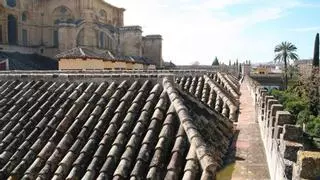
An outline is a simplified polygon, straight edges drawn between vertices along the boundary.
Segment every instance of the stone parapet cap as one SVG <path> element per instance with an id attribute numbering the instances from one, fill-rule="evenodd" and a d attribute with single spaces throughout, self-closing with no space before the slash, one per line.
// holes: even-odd
<path id="1" fill-rule="evenodd" d="M 146 39 L 161 39 L 162 41 L 162 36 L 158 34 L 153 34 L 155 35 L 147 35 L 143 38 Z"/>
<path id="2" fill-rule="evenodd" d="M 295 174 L 293 174 L 295 178 L 312 179 L 318 179 L 320 176 L 320 152 L 304 151 L 300 150 L 297 154 L 297 162 L 293 172 Z"/>
<path id="3" fill-rule="evenodd" d="M 283 132 L 281 136 L 281 139 L 284 140 L 298 142 L 302 142 L 303 136 L 303 131 L 301 127 L 296 125 L 285 124 L 283 127 Z"/>
<path id="4" fill-rule="evenodd" d="M 142 32 L 142 27 L 140 26 L 122 26 L 124 27 L 119 27 L 119 30 L 122 31 L 137 31 Z"/>
<path id="5" fill-rule="evenodd" d="M 267 102 L 267 106 L 269 110 L 271 110 L 271 106 L 274 104 L 278 104 L 279 103 L 278 100 L 274 99 L 274 97 L 271 98 L 266 101 Z"/>
<path id="6" fill-rule="evenodd" d="M 300 143 L 295 142 L 291 141 L 280 141 L 280 149 L 281 153 L 284 157 L 284 158 L 293 162 L 296 162 L 297 160 L 297 153 L 298 151 L 303 149 L 303 145 Z"/>
<path id="7" fill-rule="evenodd" d="M 276 124 L 282 126 L 286 124 L 295 124 L 295 121 L 291 113 L 287 111 L 277 111 L 276 114 Z"/>
<path id="8" fill-rule="evenodd" d="M 272 104 L 271 107 L 271 115 L 274 116 L 275 116 L 277 112 L 283 110 L 283 108 L 284 110 L 283 105 L 279 104 Z"/>

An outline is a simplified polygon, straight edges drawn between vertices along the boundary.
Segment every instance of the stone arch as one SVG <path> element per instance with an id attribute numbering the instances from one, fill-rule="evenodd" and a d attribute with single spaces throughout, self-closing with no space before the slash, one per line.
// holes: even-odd
<path id="1" fill-rule="evenodd" d="M 94 29 L 90 28 L 92 27 L 82 26 L 84 27 L 80 27 L 77 33 L 76 40 L 76 45 L 79 46 L 86 46 L 91 48 L 94 47 L 98 47 L 98 30 Z M 89 38 L 85 38 L 85 36 L 87 37 L 91 37 Z"/>
<path id="2" fill-rule="evenodd" d="M 14 15 L 10 14 L 8 16 L 8 43 L 11 44 L 17 44 L 18 37 L 17 30 L 18 30 L 17 23 L 17 19 Z"/>
<path id="3" fill-rule="evenodd" d="M 79 46 L 84 46 L 84 28 L 83 28 L 78 32 L 76 42 L 78 47 Z"/>
<path id="4" fill-rule="evenodd" d="M 113 48 L 114 40 L 109 34 L 104 31 L 99 31 L 99 36 L 98 34 L 99 39 L 98 43 L 98 47 L 104 49 L 112 50 Z"/>
<path id="5" fill-rule="evenodd" d="M 274 86 L 273 86 L 271 87 L 270 88 L 270 92 L 273 90 L 279 90 L 279 88 Z"/>
<path id="6" fill-rule="evenodd" d="M 268 87 L 264 87 L 262 88 L 269 92 L 269 88 Z"/>
<path id="7" fill-rule="evenodd" d="M 62 22 L 70 23 L 74 21 L 74 16 L 71 10 L 67 7 L 62 5 L 63 6 L 59 6 L 54 9 L 52 13 L 53 24 L 56 25 Z"/>
<path id="8" fill-rule="evenodd" d="M 67 7 L 63 5 L 56 7 L 51 14 L 53 27 L 52 32 L 52 43 L 54 47 L 58 47 L 59 45 L 59 36 L 58 27 L 59 23 L 63 22 L 66 23 L 70 23 L 74 22 L 74 16 L 71 10 Z"/>
<path id="9" fill-rule="evenodd" d="M 107 12 L 103 9 L 102 8 L 99 12 L 99 16 L 103 18 L 106 18 L 107 16 Z"/>
<path id="10" fill-rule="evenodd" d="M 6 0 L 7 5 L 12 8 L 17 6 L 17 4 L 16 0 Z"/>

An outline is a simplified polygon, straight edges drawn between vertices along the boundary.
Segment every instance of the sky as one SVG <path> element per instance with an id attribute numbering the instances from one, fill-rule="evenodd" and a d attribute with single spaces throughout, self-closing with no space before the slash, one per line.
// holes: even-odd
<path id="1" fill-rule="evenodd" d="M 166 61 L 171 61 L 178 65 L 187 64 L 191 64 L 196 61 L 203 65 L 210 65 L 216 56 L 221 61 L 228 64 L 229 60 L 233 62 L 237 59 L 241 62 L 248 60 L 254 63 L 269 62 L 274 60 L 274 47 L 278 44 L 284 41 L 288 41 L 296 45 L 298 49 L 297 53 L 301 59 L 310 58 L 313 56 L 313 52 L 314 40 L 317 32 L 320 32 L 320 0 L 105 0 L 109 3 L 126 9 L 124 16 L 124 25 L 140 25 L 143 29 L 143 35 L 154 34 L 161 34 L 163 39 L 163 59 Z"/>

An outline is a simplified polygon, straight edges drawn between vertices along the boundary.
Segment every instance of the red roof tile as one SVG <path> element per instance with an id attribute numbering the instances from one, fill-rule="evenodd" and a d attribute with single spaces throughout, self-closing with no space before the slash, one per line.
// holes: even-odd
<path id="1" fill-rule="evenodd" d="M 56 81 L 51 79 L 21 81 L 13 79 L 0 82 L 0 178 L 29 179 L 112 179 L 190 179 L 211 178 L 223 164 L 222 159 L 229 147 L 229 141 L 233 136 L 231 117 L 235 110 L 229 107 L 238 101 L 232 95 L 230 88 L 237 93 L 237 85 L 233 78 L 226 75 L 221 76 L 220 83 L 231 83 L 227 86 L 220 85 L 217 80 L 211 79 L 207 76 L 185 77 L 177 79 L 178 85 L 166 78 L 160 84 L 153 80 L 119 81 L 115 79 L 103 82 L 89 81 Z"/>

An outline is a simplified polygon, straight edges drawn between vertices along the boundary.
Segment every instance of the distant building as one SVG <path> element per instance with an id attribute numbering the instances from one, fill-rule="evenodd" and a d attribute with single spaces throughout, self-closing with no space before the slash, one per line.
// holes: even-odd
<path id="1" fill-rule="evenodd" d="M 259 65 L 252 68 L 252 73 L 255 74 L 277 74 L 282 73 L 281 67 L 279 65 L 271 64 L 266 64 L 262 65 Z"/>
<path id="2" fill-rule="evenodd" d="M 307 77 L 311 76 L 312 68 L 312 59 L 305 59 L 303 60 L 299 60 L 295 62 L 295 64 L 298 68 L 299 72 L 302 76 Z"/>
<path id="3" fill-rule="evenodd" d="M 124 26 L 124 19 L 123 14 L 125 9 L 116 7 L 102 0 L 66 0 L 62 1 L 50 0 L 43 1 L 39 0 L 2 0 L 0 3 L 0 50 L 8 52 L 35 53 L 41 54 L 49 57 L 53 57 L 60 53 L 76 47 L 84 47 L 93 51 L 108 51 L 118 56 L 141 56 L 149 58 L 158 67 L 162 67 L 162 39 L 161 35 L 152 35 L 142 36 L 142 28 L 139 26 Z"/>
<path id="4" fill-rule="evenodd" d="M 148 70 L 152 69 L 152 70 L 156 69 L 155 65 L 148 58 L 135 56 L 116 56 L 112 54 L 112 53 L 108 51 L 104 53 L 99 54 L 89 49 L 83 48 L 74 48 L 56 56 L 57 59 L 59 59 L 59 70 Z"/>
<path id="5" fill-rule="evenodd" d="M 167 69 L 175 69 L 176 67 L 176 65 L 170 61 L 171 62 L 164 62 L 164 68 Z"/>

